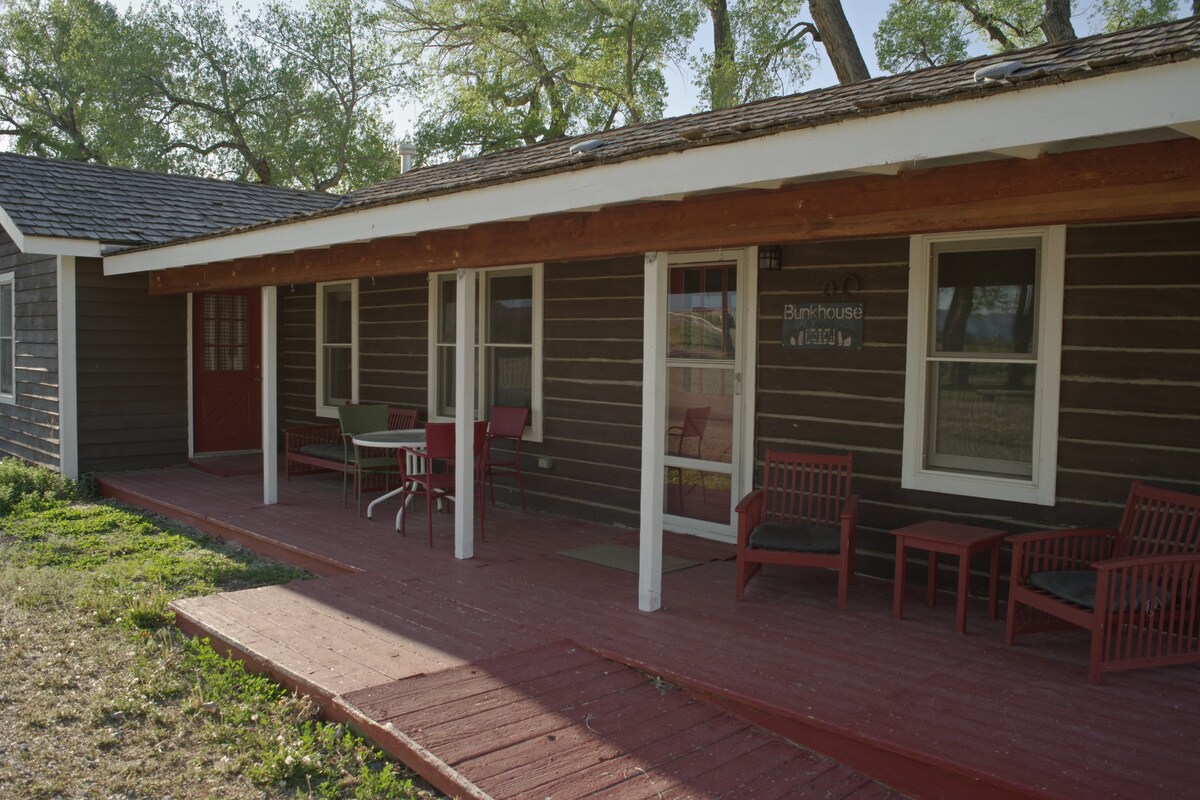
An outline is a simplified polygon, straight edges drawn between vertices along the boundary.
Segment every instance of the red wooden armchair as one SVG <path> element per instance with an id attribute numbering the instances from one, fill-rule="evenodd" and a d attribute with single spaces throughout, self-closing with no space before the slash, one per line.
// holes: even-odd
<path id="1" fill-rule="evenodd" d="M 454 501 L 456 492 L 454 465 L 456 450 L 455 423 L 430 423 L 425 426 L 426 443 L 424 448 L 406 447 L 399 450 L 399 462 L 403 471 L 401 501 L 402 510 L 414 495 L 425 496 L 427 505 L 429 546 L 433 546 L 432 518 L 435 501 L 443 499 Z M 485 525 L 485 509 L 483 501 L 483 485 L 487 462 L 487 422 L 474 422 L 475 492 L 480 518 L 480 536 L 486 542 Z M 405 536 L 407 514 L 402 511 L 400 515 L 400 533 Z"/>
<path id="2" fill-rule="evenodd" d="M 738 535 L 735 598 L 742 600 L 746 585 L 765 564 L 834 568 L 839 574 L 838 608 L 844 608 L 853 567 L 859 498 L 851 493 L 852 455 L 828 455 L 778 452 L 767 450 L 762 488 L 754 490 L 741 500 L 735 509 L 738 516 Z"/>
<path id="3" fill-rule="evenodd" d="M 495 406 L 491 410 L 487 427 L 488 462 L 486 469 L 486 479 L 489 486 L 492 504 L 495 505 L 494 484 L 494 476 L 498 474 L 505 476 L 515 476 L 519 493 L 522 511 L 526 509 L 520 458 L 520 453 L 523 437 L 530 412 L 528 408 Z M 498 458 L 491 451 L 492 444 L 497 440 L 511 440 L 513 449 L 511 455 L 505 453 Z"/>
<path id="4" fill-rule="evenodd" d="M 1200 661 L 1200 497 L 1133 482 L 1119 528 L 1049 531 L 1011 536 L 1013 556 L 1005 643 L 1013 644 L 1018 634 L 1078 627 L 1091 632 L 1088 681 L 1097 685 L 1103 672 Z"/>

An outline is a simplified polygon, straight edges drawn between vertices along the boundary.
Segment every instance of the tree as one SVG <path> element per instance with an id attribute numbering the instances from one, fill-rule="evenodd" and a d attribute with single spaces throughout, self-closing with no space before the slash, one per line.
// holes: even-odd
<path id="1" fill-rule="evenodd" d="M 810 9 L 819 32 L 819 40 L 823 42 L 840 83 L 848 83 L 870 79 L 870 75 L 852 30 L 849 25 L 839 0 L 809 0 Z"/>
<path id="2" fill-rule="evenodd" d="M 392 52 L 378 32 L 378 13 L 363 0 L 312 0 L 302 10 L 276 3 L 266 6 L 257 18 L 243 12 L 231 27 L 215 0 L 157 0 L 146 6 L 136 20 L 147 38 L 156 42 L 164 71 L 143 76 L 160 98 L 172 137 L 167 150 L 189 160 L 190 171 L 270 184 L 323 190 L 361 186 L 387 178 L 398 170 L 399 157 L 383 114 L 385 102 L 403 83 Z"/>
<path id="3" fill-rule="evenodd" d="M 450 0 L 391 0 L 391 26 L 421 62 L 425 106 L 415 140 L 422 160 L 435 160 L 529 144 L 588 130 L 599 130 L 662 116 L 665 94 L 664 66 L 681 57 L 698 21 L 693 6 L 686 0 L 486 0 L 469 4 Z"/>
<path id="4" fill-rule="evenodd" d="M 16 151 L 41 156 L 156 169 L 168 166 L 163 153 L 166 136 L 151 112 L 152 100 L 138 76 L 160 68 L 141 40 L 128 35 L 126 23 L 111 4 L 90 0 L 15 0 L 0 18 L 0 134 L 10 137 Z"/>
<path id="5" fill-rule="evenodd" d="M 1076 38 L 1070 0 L 894 0 L 875 35 L 877 62 L 890 73 L 964 59 L 972 42 L 982 39 L 999 52 L 1049 42 L 1067 41 Z M 1165 21 L 1179 15 L 1178 4 L 1172 0 L 1102 0 L 1093 17 L 1099 17 L 1105 30 L 1111 31 L 1127 27 Z"/>
<path id="6" fill-rule="evenodd" d="M 712 23 L 713 33 L 713 50 L 693 60 L 697 86 L 701 91 L 700 106 L 707 108 L 723 108 L 787 92 L 801 85 L 810 75 L 814 56 L 808 49 L 805 36 L 816 36 L 817 28 L 812 22 L 801 20 L 802 0 L 739 0 L 731 6 L 727 0 L 700 0 Z"/>

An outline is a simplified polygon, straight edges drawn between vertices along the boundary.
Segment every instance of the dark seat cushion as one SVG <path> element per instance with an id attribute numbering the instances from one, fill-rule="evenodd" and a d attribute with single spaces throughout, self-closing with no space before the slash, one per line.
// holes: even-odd
<path id="1" fill-rule="evenodd" d="M 824 554 L 837 554 L 840 549 L 840 531 L 836 528 L 818 526 L 792 525 L 776 523 L 763 523 L 754 528 L 749 538 L 749 548 L 755 549 Z"/>
<path id="2" fill-rule="evenodd" d="M 1060 599 L 1085 608 L 1092 609 L 1096 606 L 1097 571 L 1093 570 L 1063 570 L 1032 573 L 1029 577 L 1029 584 Z M 1135 607 L 1141 598 L 1147 598 L 1148 611 L 1153 611 L 1169 601 L 1170 595 L 1165 590 L 1152 587 L 1144 587 L 1140 581 L 1133 588 L 1122 591 L 1120 586 L 1114 587 L 1112 611 L 1130 610 Z"/>
<path id="3" fill-rule="evenodd" d="M 354 456 L 352 449 L 348 456 L 344 447 L 341 443 L 321 443 L 306 445 L 299 449 L 302 454 L 339 463 L 353 463 Z"/>

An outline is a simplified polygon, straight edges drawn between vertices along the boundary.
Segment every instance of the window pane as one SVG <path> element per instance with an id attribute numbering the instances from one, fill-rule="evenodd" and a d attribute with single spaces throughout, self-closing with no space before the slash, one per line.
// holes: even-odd
<path id="1" fill-rule="evenodd" d="M 325 346 L 324 351 L 324 367 L 325 371 L 322 404 L 327 406 L 334 405 L 341 405 L 351 400 L 352 392 L 352 348 L 341 346 Z"/>
<path id="2" fill-rule="evenodd" d="M 5 336 L 11 336 L 13 328 L 13 285 L 10 281 L 0 285 L 0 332 Z"/>
<path id="3" fill-rule="evenodd" d="M 456 340 L 456 292 L 457 288 L 455 280 L 451 279 L 439 280 L 439 296 L 438 343 L 447 344 L 453 344 Z"/>
<path id="4" fill-rule="evenodd" d="M 671 270 L 668 303 L 668 351 L 671 358 L 732 359 L 734 355 L 734 344 L 736 325 L 736 272 L 733 266 L 715 267 L 679 267 Z"/>
<path id="5" fill-rule="evenodd" d="M 531 408 L 532 403 L 531 389 L 532 385 L 532 350 L 527 347 L 490 347 L 487 381 L 488 389 L 488 406 L 506 406 Z"/>
<path id="6" fill-rule="evenodd" d="M 10 337 L 4 337 L 0 342 L 0 394 L 9 395 L 14 395 L 14 340 Z"/>
<path id="7" fill-rule="evenodd" d="M 441 416 L 452 416 L 455 412 L 455 351 L 453 346 L 439 346 L 436 351 L 437 359 L 437 383 L 436 387 L 437 409 L 437 414 Z"/>
<path id="8" fill-rule="evenodd" d="M 667 435 L 666 454 L 727 463 L 732 462 L 733 424 L 733 370 L 726 368 L 670 367 L 667 372 L 668 380 Z"/>
<path id="9" fill-rule="evenodd" d="M 931 411 L 931 441 L 929 465 L 986 473 L 1027 477 L 1031 475 L 1034 402 L 1035 364 L 1002 364 L 982 362 L 936 362 L 930 365 L 935 398 Z"/>
<path id="10" fill-rule="evenodd" d="M 663 501 L 665 513 L 672 515 L 724 524 L 731 522 L 731 477 L 727 474 L 680 467 L 667 466 L 665 470 Z"/>
<path id="11" fill-rule="evenodd" d="M 351 344 L 353 332 L 352 303 L 352 293 L 350 284 L 323 287 L 324 295 L 324 336 L 323 343 L 328 344 Z"/>
<path id="12" fill-rule="evenodd" d="M 936 253 L 936 353 L 954 353 L 1032 354 L 1035 307 L 1035 284 L 1037 268 L 1037 248 L 1026 248 L 983 251 L 949 251 Z"/>
<path id="13" fill-rule="evenodd" d="M 502 275 L 488 279 L 488 299 L 487 342 L 495 344 L 532 344 L 532 275 Z"/>

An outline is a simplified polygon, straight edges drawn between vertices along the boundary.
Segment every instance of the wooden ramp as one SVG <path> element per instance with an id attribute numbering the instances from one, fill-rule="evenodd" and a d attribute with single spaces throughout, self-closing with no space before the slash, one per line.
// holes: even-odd
<path id="1" fill-rule="evenodd" d="M 605 659 L 571 642 L 561 641 L 432 675 L 418 676 L 347 694 L 339 701 L 351 717 L 365 727 L 382 729 L 377 737 L 384 740 L 389 733 L 405 732 L 415 747 L 431 753 L 470 786 L 472 795 L 499 798 L 708 798 L 771 800 L 784 797 L 873 798 L 897 797 L 886 788 L 855 771 L 786 742 L 649 675 Z"/>
<path id="2" fill-rule="evenodd" d="M 472 609 L 470 614 L 416 586 L 365 572 L 173 602 L 181 628 L 210 638 L 220 652 L 229 652 L 321 701 L 329 717 L 350 723 L 447 794 L 467 798 L 749 798 L 816 797 L 864 799 L 902 797 L 861 773 L 797 746 L 653 676 L 605 658 L 571 641 L 557 640 Z"/>

